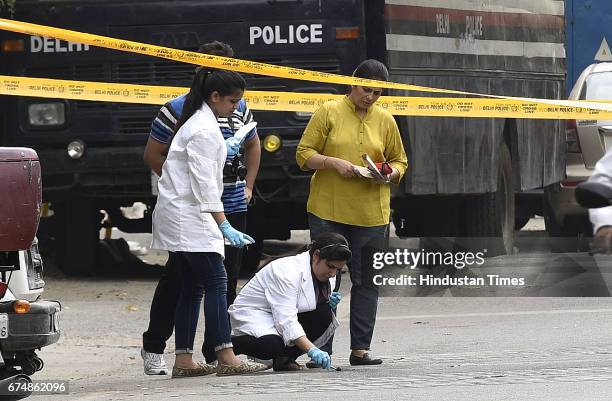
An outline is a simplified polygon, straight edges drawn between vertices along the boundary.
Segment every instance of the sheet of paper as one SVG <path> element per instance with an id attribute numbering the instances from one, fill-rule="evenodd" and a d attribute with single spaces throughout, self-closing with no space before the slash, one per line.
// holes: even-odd
<path id="1" fill-rule="evenodd" d="M 366 178 L 371 179 L 374 177 L 373 176 L 371 172 L 368 168 L 361 166 L 353 165 L 353 168 L 356 173 L 357 174 L 362 178 Z"/>
<path id="2" fill-rule="evenodd" d="M 387 181 L 387 178 L 381 174 L 379 169 L 378 169 L 376 165 L 368 155 L 364 153 L 362 156 L 363 161 L 365 162 L 368 169 L 372 174 L 374 178 L 374 176 L 383 181 Z"/>

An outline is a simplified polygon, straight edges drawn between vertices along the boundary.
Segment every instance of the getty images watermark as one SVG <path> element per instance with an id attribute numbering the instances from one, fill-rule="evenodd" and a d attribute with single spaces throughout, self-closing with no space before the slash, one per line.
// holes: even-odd
<path id="1" fill-rule="evenodd" d="M 473 267 L 483 267 L 487 250 L 479 252 L 455 252 L 427 251 L 423 249 L 416 251 L 405 249 L 397 249 L 392 252 L 374 252 L 372 262 L 374 270 L 381 270 L 386 267 L 415 269 L 420 266 L 438 266 L 460 270 Z M 410 275 L 406 274 L 401 274 L 397 276 L 386 277 L 381 274 L 375 274 L 372 279 L 374 284 L 378 286 L 497 286 L 525 286 L 525 279 L 521 277 L 506 277 L 496 274 L 486 274 L 480 277 L 468 276 L 448 275 L 438 276 L 431 274 Z"/>

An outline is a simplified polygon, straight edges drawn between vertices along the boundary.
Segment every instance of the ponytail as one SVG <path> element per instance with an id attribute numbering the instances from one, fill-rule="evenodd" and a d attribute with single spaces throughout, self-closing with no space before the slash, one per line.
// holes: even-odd
<path id="1" fill-rule="evenodd" d="M 205 87 L 206 81 L 212 70 L 205 68 L 201 68 L 196 72 L 189 92 L 186 97 L 181 115 L 174 128 L 174 136 L 180 128 L 202 105 L 206 99 L 202 96 L 204 92 L 201 89 Z"/>
<path id="2" fill-rule="evenodd" d="M 186 121 L 198 110 L 202 107 L 203 103 L 209 99 L 212 93 L 216 91 L 222 96 L 228 96 L 234 93 L 238 90 L 245 91 L 246 83 L 243 77 L 239 74 L 233 71 L 219 70 L 207 68 L 198 69 L 194 78 L 189 92 L 186 98 L 181 115 L 174 128 L 174 136 Z"/>

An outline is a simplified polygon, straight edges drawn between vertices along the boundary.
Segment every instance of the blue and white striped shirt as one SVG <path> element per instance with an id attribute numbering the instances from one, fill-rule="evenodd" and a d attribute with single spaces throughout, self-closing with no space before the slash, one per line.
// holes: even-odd
<path id="1" fill-rule="evenodd" d="M 186 96 L 185 94 L 164 104 L 152 124 L 151 128 L 150 137 L 163 144 L 169 145 L 169 141 L 173 134 L 173 130 L 182 112 Z M 247 206 L 244 190 L 246 185 L 245 181 L 238 180 L 234 183 L 225 183 L 222 198 L 225 213 L 228 214 L 239 212 L 246 212 Z M 234 132 L 246 124 L 253 121 L 253 116 L 247 106 L 245 101 L 241 99 L 234 113 L 229 117 L 218 117 L 217 120 L 222 133 L 225 139 L 234 135 Z M 250 140 L 258 133 L 254 128 L 246 137 L 245 142 Z"/>

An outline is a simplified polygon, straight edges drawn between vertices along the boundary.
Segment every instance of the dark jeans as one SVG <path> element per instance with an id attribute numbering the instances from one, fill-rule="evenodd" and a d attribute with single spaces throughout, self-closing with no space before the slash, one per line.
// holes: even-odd
<path id="1" fill-rule="evenodd" d="M 227 301 L 228 307 L 233 303 L 237 295 L 237 284 L 243 259 L 244 252 L 244 248 L 238 248 L 226 245 L 225 248 L 225 255 L 224 264 L 228 279 L 227 290 Z M 241 232 L 245 232 L 247 224 L 247 212 L 239 212 L 226 215 L 227 220 L 232 226 L 232 227 Z"/>
<path id="2" fill-rule="evenodd" d="M 151 305 L 149 327 L 143 334 L 143 347 L 146 351 L 160 354 L 164 352 L 167 340 L 171 337 L 174 329 L 176 307 L 180 291 L 180 283 L 177 270 L 173 261 L 174 253 L 169 251 L 169 257 L 165 268 L 156 288 Z M 242 249 L 226 246 L 225 250 L 226 256 L 224 263 L 228 278 L 227 291 L 227 306 L 231 305 L 236 297 L 236 290 L 243 253 Z M 242 232 L 246 229 L 246 212 L 225 215 L 233 227 Z M 202 351 L 205 355 L 210 353 L 214 355 L 214 351 L 207 351 L 203 344 Z"/>
<path id="3" fill-rule="evenodd" d="M 232 346 L 231 342 L 229 321 L 227 311 L 227 276 L 223 264 L 223 260 L 220 254 L 211 252 L 176 252 L 174 259 L 175 266 L 179 273 L 181 288 L 176 310 L 175 321 L 175 332 L 176 354 L 192 353 L 194 340 L 203 296 L 204 297 L 205 329 L 215 352 Z"/>
<path id="4" fill-rule="evenodd" d="M 352 284 L 350 306 L 350 322 L 351 350 L 369 350 L 373 334 L 376 319 L 378 299 L 378 287 L 373 283 L 374 270 L 372 264 L 374 253 L 384 250 L 386 236 L 388 235 L 388 225 L 369 227 L 355 226 L 324 220 L 310 213 L 308 215 L 311 239 L 315 239 L 319 235 L 325 232 L 333 232 L 345 236 L 352 252 L 352 259 L 348 265 Z M 322 349 L 331 353 L 331 341 Z"/>
<path id="5" fill-rule="evenodd" d="M 245 335 L 231 337 L 235 355 L 242 354 L 265 360 L 272 359 L 283 356 L 289 357 L 294 360 L 306 352 L 295 346 L 286 346 L 281 336 L 277 335 L 266 335 L 258 338 L 253 336 Z M 313 311 L 298 314 L 298 321 L 302 326 L 308 339 L 314 341 L 323 335 L 330 325 L 332 321 L 332 313 L 331 309 L 327 303 L 322 303 L 317 305 L 317 309 Z"/>

